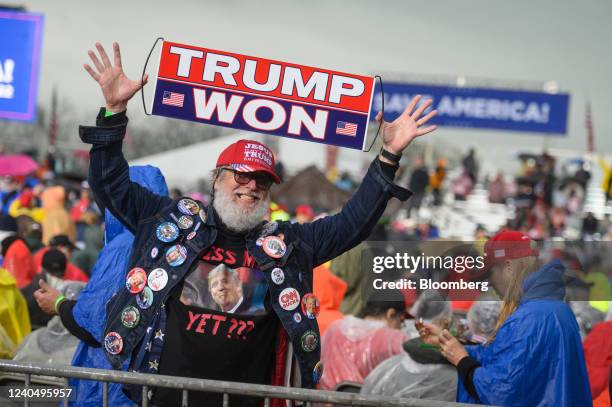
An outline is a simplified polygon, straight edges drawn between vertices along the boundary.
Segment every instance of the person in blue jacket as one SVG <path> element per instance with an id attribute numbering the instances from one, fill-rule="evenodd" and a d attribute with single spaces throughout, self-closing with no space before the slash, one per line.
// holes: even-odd
<path id="1" fill-rule="evenodd" d="M 72 366 L 106 369 L 113 369 L 105 356 L 104 349 L 100 347 L 104 335 L 103 331 L 106 317 L 105 306 L 109 299 L 124 286 L 124 273 L 131 251 L 134 235 L 110 213 L 107 208 L 105 212 L 105 246 L 101 252 L 93 269 L 91 279 L 76 301 L 61 301 L 56 310 L 59 314 L 64 324 L 71 333 L 81 339 L 73 357 Z M 168 196 L 168 190 L 164 177 L 158 168 L 150 166 L 136 166 L 129 168 L 130 179 L 158 195 Z M 102 382 L 72 379 L 69 385 L 75 389 L 76 399 L 69 404 L 82 407 L 102 405 Z M 109 405 L 120 407 L 133 407 L 133 401 L 129 400 L 123 392 L 121 384 L 109 383 Z M 44 299 L 47 304 L 54 304 L 59 294 L 49 291 Z M 129 359 L 123 364 L 123 370 L 127 370 Z"/>
<path id="2" fill-rule="evenodd" d="M 538 260 L 538 252 L 531 247 L 531 240 L 521 232 L 505 230 L 500 232 L 485 244 L 485 267 L 489 269 L 490 282 L 504 301 L 493 337 L 484 345 L 464 346 L 447 331 L 425 323 L 417 323 L 421 338 L 431 345 L 440 346 L 441 352 L 457 369 L 459 377 L 457 392 L 457 402 L 507 406 L 592 406 L 592 401 L 578 325 L 575 317 L 568 305 L 564 302 L 565 290 L 563 279 L 565 268 L 557 259 L 540 267 Z"/>

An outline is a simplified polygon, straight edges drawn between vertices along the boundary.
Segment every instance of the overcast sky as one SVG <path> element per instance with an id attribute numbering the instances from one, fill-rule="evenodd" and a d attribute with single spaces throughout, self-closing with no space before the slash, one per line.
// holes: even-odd
<path id="1" fill-rule="evenodd" d="M 558 82 L 561 90 L 571 93 L 568 137 L 549 139 L 547 146 L 554 148 L 585 149 L 584 115 L 587 97 L 591 102 L 598 149 L 606 153 L 612 153 L 612 79 L 612 54 L 609 47 L 612 42 L 612 2 L 608 0 L 499 0 L 375 1 L 343 0 L 275 1 L 227 0 L 213 2 L 200 0 L 176 1 L 138 1 L 32 0 L 25 2 L 3 0 L 9 4 L 24 4 L 29 11 L 43 13 L 45 17 L 44 43 L 39 98 L 42 105 L 48 105 L 53 85 L 82 112 L 91 112 L 92 120 L 102 102 L 98 88 L 81 67 L 87 60 L 86 51 L 98 40 L 109 46 L 114 39 L 122 45 L 124 66 L 129 76 L 138 76 L 155 37 L 207 47 L 356 73 L 380 73 L 425 74 L 445 77 L 460 75 L 489 78 L 501 81 Z M 457 144 L 486 146 L 489 152 L 495 145 L 520 146 L 543 146 L 543 138 L 537 135 L 488 131 L 465 131 L 441 129 L 433 141 L 451 141 Z M 142 107 L 131 105 L 131 118 L 142 120 Z"/>

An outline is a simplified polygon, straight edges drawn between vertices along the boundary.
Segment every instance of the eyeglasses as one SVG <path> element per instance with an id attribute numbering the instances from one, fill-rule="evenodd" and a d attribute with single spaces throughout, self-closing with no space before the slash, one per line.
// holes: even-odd
<path id="1" fill-rule="evenodd" d="M 225 168 L 223 169 L 233 173 L 235 182 L 241 185 L 247 185 L 251 180 L 255 180 L 257 188 L 267 190 L 272 186 L 273 180 L 270 176 L 264 173 L 258 172 L 239 172 L 230 168 Z"/>

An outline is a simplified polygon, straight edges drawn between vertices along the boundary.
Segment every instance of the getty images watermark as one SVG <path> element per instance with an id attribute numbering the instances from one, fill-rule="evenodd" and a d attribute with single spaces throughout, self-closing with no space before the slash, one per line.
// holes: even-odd
<path id="1" fill-rule="evenodd" d="M 385 298 L 384 293 L 388 290 L 412 291 L 416 294 L 429 290 L 436 290 L 445 298 L 455 300 L 473 300 L 478 297 L 495 295 L 487 267 L 484 251 L 484 244 L 477 242 L 445 241 L 389 241 L 385 242 L 367 242 L 362 248 L 362 274 L 367 277 L 362 283 L 362 292 L 366 299 L 376 292 L 383 294 L 381 300 Z"/>
<path id="2" fill-rule="evenodd" d="M 401 241 L 367 242 L 361 248 L 362 295 L 367 298 L 374 292 L 382 293 L 381 299 L 385 298 L 385 290 L 401 290 L 419 294 L 427 290 L 436 290 L 447 300 L 485 300 L 496 296 L 497 291 L 505 292 L 503 285 L 510 283 L 491 271 L 485 255 L 484 242 L 474 242 L 438 240 L 434 241 Z M 563 271 L 562 278 L 566 301 L 612 301 L 609 291 L 598 288 L 597 281 L 607 281 L 609 268 L 612 263 L 612 241 L 568 241 L 552 240 L 530 243 L 537 256 L 534 272 L 553 261 Z M 553 290 L 560 288 L 552 285 L 542 288 Z"/>
<path id="3" fill-rule="evenodd" d="M 489 281 L 474 281 L 470 278 L 460 277 L 464 273 L 470 273 L 481 275 L 485 272 L 485 257 L 481 255 L 473 255 L 459 254 L 455 256 L 449 255 L 427 255 L 422 252 L 416 256 L 407 252 L 391 255 L 377 255 L 372 257 L 371 269 L 373 273 L 381 275 L 386 272 L 391 272 L 412 275 L 408 277 L 402 277 L 396 280 L 387 281 L 381 276 L 372 280 L 372 287 L 376 290 L 392 289 L 411 290 L 478 290 L 484 292 L 489 291 Z M 419 271 L 447 271 L 449 275 L 457 274 L 459 278 L 448 280 L 439 281 L 434 277 L 420 276 Z"/>

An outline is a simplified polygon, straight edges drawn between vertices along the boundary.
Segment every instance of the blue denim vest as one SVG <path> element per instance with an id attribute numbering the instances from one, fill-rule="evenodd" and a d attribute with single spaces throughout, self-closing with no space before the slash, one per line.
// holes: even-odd
<path id="1" fill-rule="evenodd" d="M 149 236 L 137 245 L 136 255 L 131 259 L 128 270 L 138 266 L 148 272 L 159 267 L 167 271 L 169 277 L 168 282 L 162 290 L 154 293 L 154 301 L 152 306 L 142 310 L 136 302 L 137 295 L 133 294 L 126 288 L 119 291 L 107 304 L 107 320 L 104 333 L 114 332 L 120 335 L 123 341 L 122 351 L 116 355 L 106 353 L 113 366 L 119 368 L 146 335 L 150 326 L 149 334 L 154 336 L 156 328 L 155 315 L 159 314 L 170 293 L 197 264 L 200 258 L 215 241 L 217 234 L 212 207 L 206 208 L 207 213 L 206 222 L 201 226 L 193 239 L 187 241 L 186 236 L 193 228 L 179 231 L 179 237 L 171 243 L 164 243 L 157 239 L 156 228 L 161 222 L 172 221 L 171 213 L 177 214 L 177 199 L 156 216 L 140 225 L 137 235 Z M 302 385 L 311 388 L 315 385 L 314 368 L 320 358 L 320 339 L 318 326 L 315 319 L 310 319 L 304 316 L 297 323 L 294 313 L 301 313 L 300 308 L 289 311 L 282 308 L 279 302 L 279 297 L 284 288 L 295 288 L 299 294 L 300 300 L 305 294 L 312 293 L 313 265 L 308 263 L 307 256 L 300 256 L 300 240 L 286 222 L 268 224 L 264 222 L 247 236 L 247 248 L 250 255 L 254 258 L 257 268 L 262 271 L 266 280 L 271 300 L 272 307 L 293 344 L 294 353 L 299 363 Z M 282 258 L 276 259 L 268 256 L 256 242 L 257 238 L 283 233 L 287 249 Z M 181 244 L 187 248 L 187 259 L 181 266 L 173 267 L 167 263 L 164 254 L 166 249 L 175 244 Z M 133 306 L 141 311 L 139 325 L 130 329 L 121 324 L 121 312 L 127 306 Z M 276 267 L 282 268 L 285 278 L 282 284 L 273 284 L 270 271 Z M 317 344 L 312 350 L 302 345 L 303 336 L 308 333 L 313 334 Z M 159 253 L 156 258 L 151 258 L 150 253 L 156 247 Z M 144 355 L 144 359 L 151 359 L 150 355 Z M 154 352 L 152 346 L 150 352 Z"/>

